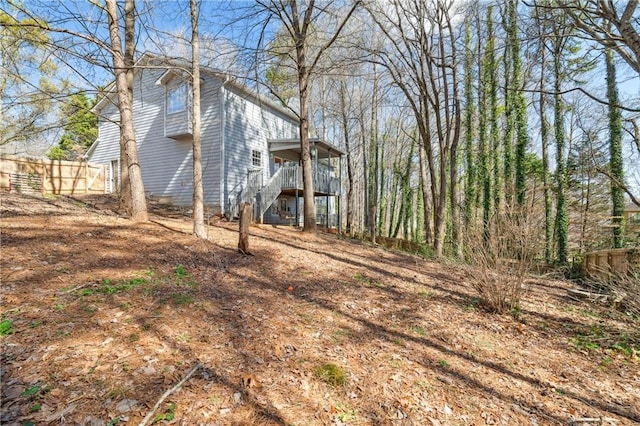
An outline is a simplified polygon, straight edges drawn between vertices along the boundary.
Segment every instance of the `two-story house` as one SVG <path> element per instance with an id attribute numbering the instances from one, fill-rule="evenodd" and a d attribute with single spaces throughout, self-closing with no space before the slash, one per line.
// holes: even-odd
<path id="1" fill-rule="evenodd" d="M 212 213 L 235 217 L 239 202 L 254 202 L 256 219 L 266 223 L 301 224 L 303 193 L 298 118 L 287 109 L 261 96 L 223 73 L 207 68 L 201 68 L 202 161 L 205 204 Z M 163 198 L 178 206 L 190 206 L 192 202 L 192 128 L 191 91 L 186 62 L 169 59 L 145 53 L 136 63 L 133 81 L 133 115 L 143 179 L 147 196 Z M 330 143 L 317 138 L 310 141 L 314 168 L 314 189 L 318 207 L 318 223 L 335 226 L 338 217 L 335 198 L 340 194 L 340 158 L 344 153 Z M 119 173 L 119 115 L 115 93 L 111 92 L 101 99 L 94 108 L 98 118 L 98 137 L 87 153 L 90 162 L 109 165 L 109 190 L 118 191 Z"/>

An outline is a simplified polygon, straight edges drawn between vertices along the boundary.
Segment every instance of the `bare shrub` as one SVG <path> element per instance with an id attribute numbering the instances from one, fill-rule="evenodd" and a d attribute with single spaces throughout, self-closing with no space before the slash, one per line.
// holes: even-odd
<path id="1" fill-rule="evenodd" d="M 628 314 L 635 318 L 640 318 L 640 255 L 636 252 L 630 252 L 628 255 L 629 268 L 624 268 L 620 271 L 612 271 L 608 265 L 596 270 L 585 280 L 584 284 L 594 290 L 603 293 L 608 296 L 605 299 L 611 306 Z"/>
<path id="2" fill-rule="evenodd" d="M 640 266 L 638 266 L 631 273 L 616 277 L 610 284 L 611 290 L 614 297 L 613 302 L 616 307 L 630 314 L 636 318 L 640 318 Z"/>
<path id="3" fill-rule="evenodd" d="M 466 260 L 469 265 L 469 278 L 472 286 L 478 295 L 484 308 L 490 311 L 500 313 L 517 311 L 525 291 L 525 281 L 532 268 L 537 244 L 540 237 L 541 225 L 524 214 L 506 213 L 495 219 L 488 236 L 481 232 L 469 233 L 466 246 Z"/>

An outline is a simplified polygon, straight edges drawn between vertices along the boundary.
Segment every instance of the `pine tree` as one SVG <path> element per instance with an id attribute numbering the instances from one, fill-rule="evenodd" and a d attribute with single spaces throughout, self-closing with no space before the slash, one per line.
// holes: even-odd
<path id="1" fill-rule="evenodd" d="M 51 148 L 47 153 L 48 158 L 54 160 L 73 160 L 83 155 L 89 147 L 95 140 L 97 136 L 97 117 L 90 111 L 96 101 L 87 97 L 84 92 L 80 92 L 71 96 L 68 103 L 63 105 L 61 109 L 62 121 L 67 123 L 64 126 L 64 132 L 59 143 Z"/>

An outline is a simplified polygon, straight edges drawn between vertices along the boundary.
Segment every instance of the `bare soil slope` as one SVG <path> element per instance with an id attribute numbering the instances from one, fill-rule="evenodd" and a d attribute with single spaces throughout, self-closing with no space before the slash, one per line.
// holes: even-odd
<path id="1" fill-rule="evenodd" d="M 307 235 L 287 227 L 252 226 L 251 257 L 237 254 L 237 224 L 221 222 L 208 226 L 208 242 L 191 237 L 189 219 L 172 210 L 154 208 L 151 223 L 135 225 L 113 212 L 114 200 L 106 197 L 45 199 L 2 193 L 1 234 L 2 323 L 1 350 L 2 405 L 0 423 L 13 425 L 36 424 L 138 424 L 166 391 L 174 386 L 196 365 L 199 369 L 160 405 L 153 417 L 157 422 L 187 425 L 485 425 L 566 424 L 578 418 L 616 425 L 630 425 L 640 421 L 640 364 L 631 339 L 640 322 L 606 308 L 570 300 L 565 297 L 569 282 L 532 278 L 519 317 L 481 312 L 467 279 L 456 267 L 323 234 Z"/>

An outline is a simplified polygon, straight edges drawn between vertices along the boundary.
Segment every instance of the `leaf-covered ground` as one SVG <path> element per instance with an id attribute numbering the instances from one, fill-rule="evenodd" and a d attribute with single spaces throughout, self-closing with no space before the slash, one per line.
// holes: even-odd
<path id="1" fill-rule="evenodd" d="M 135 225 L 113 213 L 114 200 L 103 196 L 81 199 L 29 197 L 2 193 L 1 248 L 2 310 L 0 327 L 2 398 L 0 423 L 9 425 L 42 424 L 139 424 L 165 392 L 173 387 L 195 366 L 201 367 L 154 411 L 155 424 L 208 425 L 526 425 L 567 424 L 577 419 L 622 426 L 640 421 L 640 363 L 631 337 L 640 322 L 610 309 L 567 298 L 568 282 L 531 277 L 519 316 L 497 315 L 480 311 L 467 277 L 453 264 L 447 265 L 326 234 L 308 235 L 287 227 L 257 226 L 251 228 L 251 257 L 237 254 L 237 224 L 220 221 L 208 226 L 208 242 L 191 237 L 189 219 L 176 210 L 154 208 L 151 223 Z"/>

